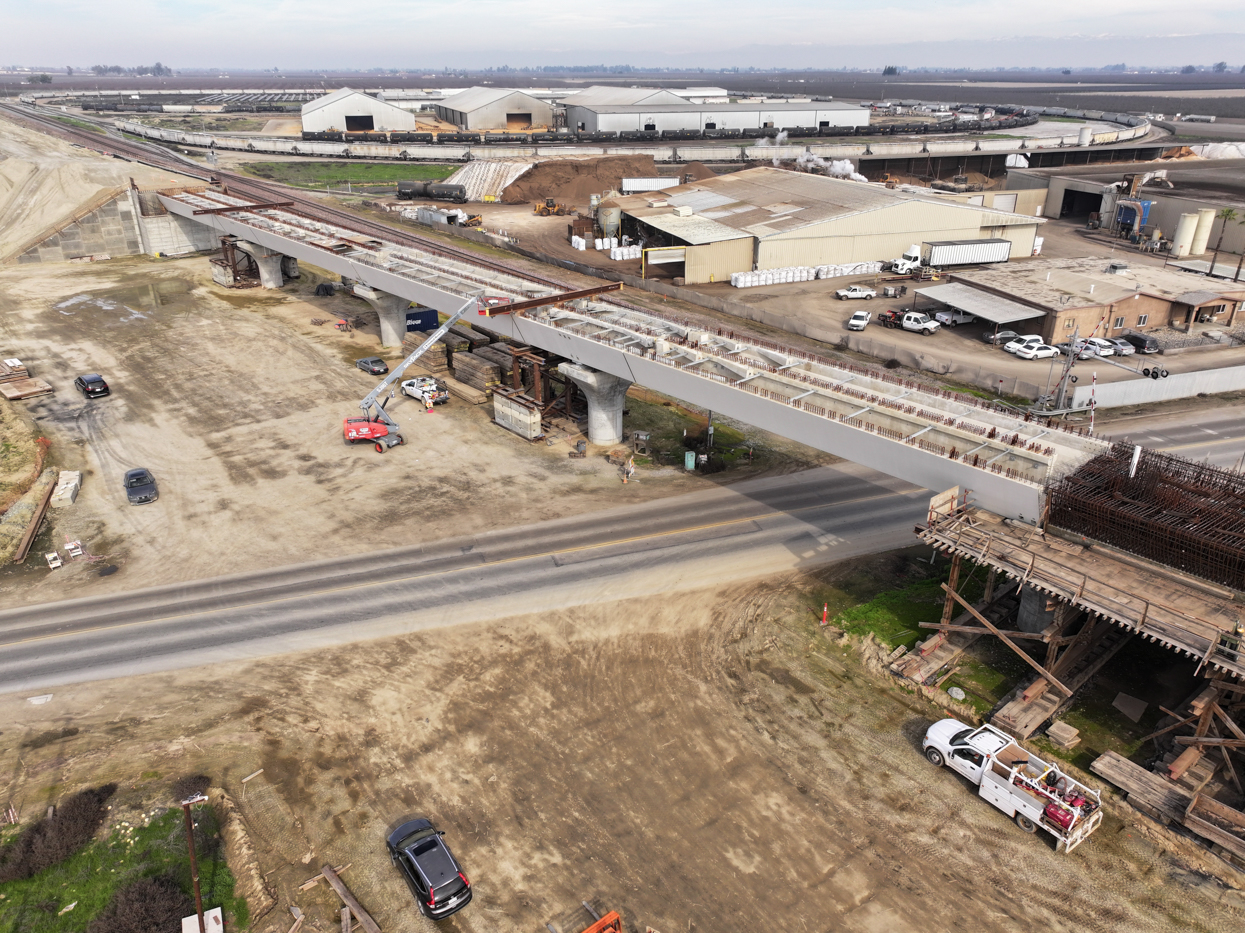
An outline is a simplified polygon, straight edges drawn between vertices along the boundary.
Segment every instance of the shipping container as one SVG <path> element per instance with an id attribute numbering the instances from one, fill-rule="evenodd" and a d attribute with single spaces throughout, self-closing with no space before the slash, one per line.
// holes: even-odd
<path id="1" fill-rule="evenodd" d="M 990 239 L 960 240 L 928 242 L 922 244 L 922 263 L 928 267 L 942 267 L 956 265 L 975 264 L 1008 261 L 1013 243 L 1006 239 L 994 238 Z"/>

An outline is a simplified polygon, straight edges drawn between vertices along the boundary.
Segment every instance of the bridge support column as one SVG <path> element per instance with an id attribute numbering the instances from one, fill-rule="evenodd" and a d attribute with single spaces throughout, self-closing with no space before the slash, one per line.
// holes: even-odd
<path id="1" fill-rule="evenodd" d="M 378 314 L 380 325 L 381 346 L 386 347 L 401 346 L 406 333 L 406 320 L 405 313 L 411 303 L 409 299 L 356 283 L 353 287 L 354 294 L 365 299 Z"/>
<path id="2" fill-rule="evenodd" d="M 558 368 L 560 373 L 574 382 L 584 394 L 588 403 L 588 433 L 590 443 L 605 446 L 619 444 L 622 439 L 622 420 L 626 393 L 632 383 L 620 378 L 576 363 L 561 363 Z"/>
<path id="3" fill-rule="evenodd" d="M 261 287 L 268 289 L 274 289 L 282 287 L 284 283 L 283 265 L 284 255 L 248 241 L 238 240 L 235 245 L 254 259 L 259 271 Z"/>

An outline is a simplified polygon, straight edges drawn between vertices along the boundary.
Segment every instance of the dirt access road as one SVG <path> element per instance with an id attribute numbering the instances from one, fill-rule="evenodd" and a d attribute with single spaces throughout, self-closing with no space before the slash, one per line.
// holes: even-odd
<path id="1" fill-rule="evenodd" d="M 410 442 L 380 456 L 370 445 L 345 446 L 340 419 L 358 413 L 357 403 L 378 383 L 352 363 L 379 350 L 375 322 L 349 335 L 309 321 L 367 313 L 366 303 L 350 297 L 314 298 L 315 272 L 279 291 L 221 289 L 211 283 L 205 257 L 166 261 L 138 257 L 88 265 L 30 265 L 0 270 L 0 346 L 54 386 L 57 394 L 14 404 L 52 441 L 48 464 L 85 471 L 82 493 L 73 507 L 53 511 L 32 552 L 38 555 L 78 538 L 102 561 L 50 573 L 39 561 L 0 569 L 0 600 L 11 606 L 168 583 L 377 550 L 611 507 L 704 487 L 711 480 L 670 468 L 642 469 L 638 483 L 623 484 L 603 455 L 568 461 L 568 445 L 533 445 L 491 424 L 491 405 L 473 406 L 455 399 L 431 415 L 401 396 L 390 407 Z M 139 466 L 152 470 L 161 488 L 159 502 L 136 507 L 127 505 L 120 482 L 124 470 Z M 764 444 L 794 453 L 768 461 L 790 471 L 833 460 L 794 443 L 773 437 Z M 110 397 L 86 402 L 72 388 L 73 377 L 82 372 L 102 372 L 114 390 Z M 98 577 L 100 566 L 120 568 L 110 576 Z"/>
<path id="2" fill-rule="evenodd" d="M 819 632 L 801 578 L 778 580 L 496 620 L 264 661 L 60 688 L 41 706 L 20 695 L 0 697 L 5 795 L 31 814 L 88 782 L 117 780 L 129 805 L 167 805 L 168 781 L 182 774 L 204 771 L 236 798 L 279 906 L 253 929 L 281 933 L 289 926 L 291 903 L 307 913 L 312 931 L 336 929 L 338 903 L 324 888 L 296 890 L 323 862 L 352 865 L 344 878 L 387 933 L 537 931 L 587 898 L 624 913 L 629 931 L 885 931 L 1230 931 L 1245 922 L 1241 893 L 1210 879 L 1199 851 L 1111 800 L 1103 830 L 1071 856 L 1056 855 L 1045 837 L 1027 837 L 947 770 L 936 771 L 919 755 L 919 737 L 937 712 L 862 667 L 844 644 Z M 435 925 L 420 919 L 382 848 L 386 829 L 412 814 L 436 819 L 475 885 L 475 901 L 454 919 Z M 836 566 L 822 580 L 900 581 L 913 551 Z M 242 791 L 241 777 L 264 768 Z"/>

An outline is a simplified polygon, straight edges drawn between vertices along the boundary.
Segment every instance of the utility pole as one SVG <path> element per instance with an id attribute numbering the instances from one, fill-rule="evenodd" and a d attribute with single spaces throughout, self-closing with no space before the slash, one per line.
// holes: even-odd
<path id="1" fill-rule="evenodd" d="M 208 798 L 201 793 L 186 799 L 182 802 L 190 862 L 196 909 L 198 919 L 199 933 L 207 933 L 201 897 L 196 855 L 193 834 L 193 822 L 191 814 L 191 805 L 199 803 L 207 802 Z"/>

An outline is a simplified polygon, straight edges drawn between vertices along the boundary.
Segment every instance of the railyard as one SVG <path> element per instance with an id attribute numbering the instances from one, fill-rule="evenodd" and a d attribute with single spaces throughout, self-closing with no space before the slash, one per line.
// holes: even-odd
<path id="1" fill-rule="evenodd" d="M 230 864 L 248 885 L 252 930 L 285 931 L 296 916 L 336 924 L 335 896 L 304 883 L 322 862 L 349 867 L 343 876 L 385 930 L 424 929 L 376 840 L 399 811 L 432 810 L 476 882 L 476 902 L 441 929 L 574 929 L 580 900 L 654 929 L 752 929 L 781 915 L 783 928 L 922 929 L 974 917 L 974 928 L 1231 929 L 1244 907 L 1232 833 L 1146 803 L 1153 780 L 1230 825 L 1238 814 L 1239 610 L 1237 524 L 1222 525 L 1219 557 L 1196 568 L 1099 528 L 1117 506 L 1098 498 L 1092 529 L 992 488 L 1003 477 L 1026 492 L 1107 483 L 1149 503 L 1155 484 L 1098 479 L 1122 450 L 1089 433 L 1088 412 L 1023 411 L 1060 366 L 1012 358 L 981 340 L 995 325 L 933 335 L 886 331 L 887 348 L 837 339 L 856 302 L 825 304 L 836 287 L 883 285 L 876 270 L 737 290 L 569 247 L 568 219 L 487 201 L 482 231 L 433 225 L 384 193 L 326 198 L 223 171 L 117 136 L 96 145 L 149 167 L 106 180 L 86 135 L 17 113 L 22 157 L 37 166 L 42 146 L 103 193 L 122 180 L 140 248 L 66 266 L 93 222 L 85 187 L 69 226 L 33 245 L 27 223 L 8 234 L 24 261 L 0 270 L 0 348 L 55 384 L 56 393 L 5 405 L 22 451 L 43 445 L 56 469 L 83 473 L 76 502 L 48 512 L 27 563 L 0 569 L 9 729 L 2 749 L 16 763 L 7 794 L 31 812 L 56 801 L 59 787 L 118 780 L 128 813 L 157 805 L 172 775 L 209 773 L 235 806 L 251 849 Z M 1132 797 L 1107 790 L 1104 827 L 1069 857 L 1001 825 L 1005 817 L 921 759 L 921 734 L 944 710 L 1036 741 L 1096 787 L 1104 776 Z M 397 339 L 372 267 L 420 282 L 419 302 L 447 315 L 437 294 L 478 298 L 481 309 L 410 370 L 450 381 L 450 402 L 434 410 L 396 393 L 389 405 L 407 441 L 384 456 L 342 444 L 338 422 L 377 381 L 354 364 L 375 354 L 391 368 L 422 341 L 419 329 Z M 1185 495 L 1160 507 L 1199 511 L 1239 497 L 1238 471 L 1170 477 L 1175 461 L 1144 460 Z M 688 211 L 713 212 L 711 179 L 780 170 L 721 162 L 663 176 L 691 191 Z M 1240 352 L 1228 338 L 1211 353 L 1166 357 L 1173 376 L 1234 369 Z M 1053 253 L 1115 261 L 1114 245 L 1050 224 Z M 910 627 L 867 606 L 946 580 Z M 139 462 L 159 474 L 160 501 L 128 508 L 119 475 Z M 619 436 L 604 440 L 599 384 L 614 366 L 632 388 L 618 405 Z M 74 400 L 64 373 L 107 371 L 113 398 Z M 640 197 L 626 219 L 682 230 L 678 185 L 667 214 Z M 534 442 L 504 429 L 502 398 L 541 413 Z M 611 169 L 586 150 L 559 184 L 585 191 Z M 627 281 L 625 294 L 561 300 L 606 278 Z M 516 180 L 549 177 L 502 167 L 485 173 L 519 190 Z M 830 434 L 791 427 L 805 413 L 832 423 Z M 1137 383 L 1141 362 L 1125 357 L 1111 377 Z M 151 256 L 156 228 L 180 257 Z M 290 239 L 320 241 L 296 265 Z M 133 625 L 149 636 L 136 654 L 124 634 Z M 911 456 L 942 458 L 935 472 L 907 464 Z M 500 301 L 549 302 L 506 315 Z M 49 549 L 69 555 L 58 570 L 39 559 Z M 1061 745 L 1074 721 L 1087 744 Z M 680 375 L 655 381 L 650 362 Z M 901 196 L 870 195 L 883 210 Z"/>

